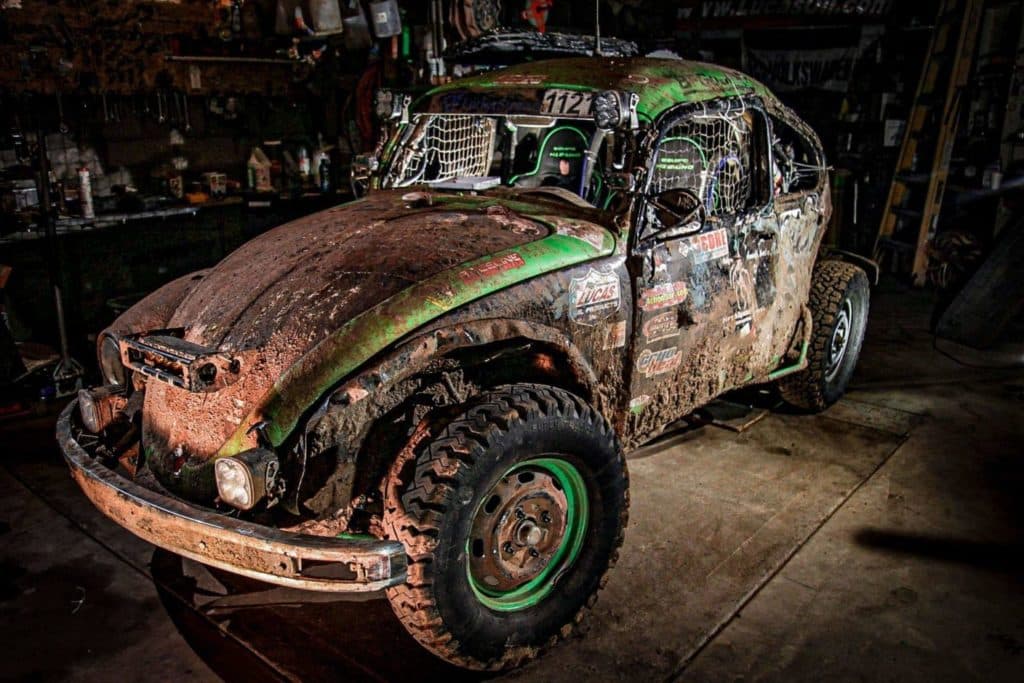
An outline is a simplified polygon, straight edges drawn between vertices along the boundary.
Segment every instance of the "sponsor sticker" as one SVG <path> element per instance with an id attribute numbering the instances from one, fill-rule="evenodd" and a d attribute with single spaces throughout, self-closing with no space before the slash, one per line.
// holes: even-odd
<path id="1" fill-rule="evenodd" d="M 455 293 L 451 287 L 447 286 L 434 286 L 432 290 L 426 294 L 425 298 L 429 303 L 442 310 L 446 311 L 454 307 Z"/>
<path id="2" fill-rule="evenodd" d="M 637 367 L 644 376 L 649 378 L 673 371 L 679 367 L 681 359 L 681 355 L 677 347 L 669 347 L 669 348 L 653 351 L 649 349 L 645 349 L 640 355 L 637 361 Z"/>
<path id="3" fill-rule="evenodd" d="M 678 305 L 684 302 L 687 296 L 687 288 L 685 282 L 669 282 L 656 285 L 641 292 L 640 309 L 651 311 Z"/>
<path id="4" fill-rule="evenodd" d="M 692 236 L 683 241 L 680 248 L 682 256 L 691 259 L 694 264 L 701 264 L 728 257 L 729 251 L 727 233 L 723 227 L 709 232 Z"/>
<path id="5" fill-rule="evenodd" d="M 573 322 L 583 325 L 593 325 L 612 316 L 620 307 L 621 299 L 619 278 L 615 273 L 589 269 L 585 275 L 571 280 L 569 291 L 569 317 Z"/>
<path id="6" fill-rule="evenodd" d="M 558 116 L 588 118 L 592 116 L 592 93 L 587 92 L 557 89 L 545 91 L 541 105 L 541 114 L 554 115 Z"/>
<path id="7" fill-rule="evenodd" d="M 644 322 L 642 329 L 644 338 L 647 342 L 651 342 L 675 336 L 678 334 L 677 316 L 675 311 L 666 311 L 656 315 Z"/>
<path id="8" fill-rule="evenodd" d="M 626 321 L 619 321 L 608 325 L 605 330 L 605 341 L 603 347 L 604 350 L 610 350 L 624 347 L 626 342 Z"/>
<path id="9" fill-rule="evenodd" d="M 539 85 L 547 80 L 547 76 L 542 74 L 510 74 L 498 76 L 495 80 L 499 83 L 509 85 L 520 85 L 524 86 Z"/>
<path id="10" fill-rule="evenodd" d="M 465 283 L 471 283 L 483 279 L 493 277 L 504 272 L 520 268 L 526 265 L 520 254 L 513 252 L 470 267 L 459 272 L 459 278 Z"/>
<path id="11" fill-rule="evenodd" d="M 651 401 L 651 397 L 648 395 L 641 395 L 631 398 L 629 405 L 629 409 L 632 414 L 640 414 Z"/>

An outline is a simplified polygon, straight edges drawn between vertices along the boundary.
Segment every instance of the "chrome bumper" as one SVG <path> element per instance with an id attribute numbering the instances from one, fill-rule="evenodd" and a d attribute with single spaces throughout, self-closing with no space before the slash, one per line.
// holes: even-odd
<path id="1" fill-rule="evenodd" d="M 150 490 L 123 477 L 91 457 L 73 437 L 71 427 L 78 406 L 75 399 L 61 414 L 57 423 L 57 437 L 74 479 L 94 505 L 105 515 L 144 540 L 172 552 L 210 566 L 278 585 L 326 592 L 371 592 L 404 582 L 406 573 L 405 548 L 398 542 L 373 539 L 345 539 L 286 532 L 273 528 L 235 519 Z"/>

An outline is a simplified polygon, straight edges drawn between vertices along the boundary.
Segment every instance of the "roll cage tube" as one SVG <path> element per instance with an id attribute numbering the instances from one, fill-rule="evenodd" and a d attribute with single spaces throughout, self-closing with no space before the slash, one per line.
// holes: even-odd
<path id="1" fill-rule="evenodd" d="M 755 174 L 754 187 L 758 187 L 765 196 L 758 198 L 763 204 L 755 211 L 764 211 L 772 206 L 770 165 L 772 160 L 769 139 L 771 121 L 762 98 L 755 95 L 748 95 L 707 102 L 682 104 L 664 112 L 643 135 L 636 153 L 637 165 L 645 175 L 637 184 L 641 189 L 636 199 L 641 203 L 633 213 L 634 222 L 629 250 L 633 252 L 641 240 L 645 212 L 640 207 L 650 193 L 654 175 L 653 169 L 662 136 L 671 126 L 690 116 L 705 114 L 726 113 L 741 108 L 759 112 L 763 123 L 760 134 L 755 137 L 753 153 L 762 159 L 762 163 L 754 165 Z M 765 163 L 769 164 L 767 169 L 760 167 Z M 704 202 L 707 197 L 700 197 Z"/>

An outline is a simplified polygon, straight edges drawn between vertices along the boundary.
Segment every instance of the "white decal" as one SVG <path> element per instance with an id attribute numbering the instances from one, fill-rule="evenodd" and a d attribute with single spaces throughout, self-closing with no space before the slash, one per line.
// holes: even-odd
<path id="1" fill-rule="evenodd" d="M 642 352 L 637 361 L 637 367 L 645 377 L 650 378 L 655 376 L 673 371 L 679 367 L 681 359 L 681 355 L 677 347 L 670 347 L 670 348 L 653 351 L 646 349 Z"/>
<path id="2" fill-rule="evenodd" d="M 626 342 L 626 321 L 620 321 L 607 325 L 605 331 L 605 339 L 603 347 L 604 350 L 611 350 L 624 347 Z"/>
<path id="3" fill-rule="evenodd" d="M 619 278 L 615 273 L 589 269 L 585 276 L 571 279 L 569 291 L 569 317 L 573 322 L 583 325 L 593 325 L 610 317 L 619 310 L 621 299 Z"/>
<path id="4" fill-rule="evenodd" d="M 641 395 L 632 398 L 629 403 L 629 409 L 632 414 L 639 414 L 651 401 L 651 397 L 648 395 Z"/>
<path id="5" fill-rule="evenodd" d="M 542 102 L 541 113 L 558 116 L 568 117 L 591 118 L 592 93 L 572 90 L 554 89 L 545 92 Z"/>
<path id="6" fill-rule="evenodd" d="M 680 254 L 685 258 L 690 258 L 694 264 L 700 264 L 728 257 L 729 251 L 726 229 L 721 228 L 716 230 L 689 237 L 681 243 Z"/>
<path id="7" fill-rule="evenodd" d="M 679 329 L 676 311 L 665 311 L 650 318 L 643 323 L 643 335 L 646 342 L 651 342 L 675 336 L 678 334 Z"/>

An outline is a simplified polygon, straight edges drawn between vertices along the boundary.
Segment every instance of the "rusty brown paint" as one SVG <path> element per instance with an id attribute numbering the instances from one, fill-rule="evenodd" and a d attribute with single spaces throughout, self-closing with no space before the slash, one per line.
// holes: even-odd
<path id="1" fill-rule="evenodd" d="M 291 587 L 323 591 L 360 592 L 374 591 L 404 580 L 405 554 L 401 544 L 377 540 L 353 541 L 290 533 L 201 510 L 128 481 L 100 464 L 81 448 L 72 435 L 72 422 L 78 405 L 73 401 L 62 413 L 58 422 L 57 436 L 74 479 L 90 500 L 104 515 L 149 542 L 183 556 L 237 573 Z M 338 565 L 349 575 L 339 579 L 320 578 L 308 569 L 322 564 Z"/>
<path id="2" fill-rule="evenodd" d="M 235 251 L 190 291 L 168 322 L 169 327 L 186 327 L 185 339 L 205 347 L 236 350 L 244 358 L 240 379 L 229 388 L 198 399 L 170 387 L 154 383 L 147 389 L 143 437 L 158 462 L 181 445 L 191 457 L 205 458 L 217 452 L 285 371 L 345 322 L 416 283 L 481 256 L 542 239 L 550 232 L 543 223 L 532 221 L 533 232 L 517 229 L 506 217 L 513 209 L 495 212 L 496 200 L 463 199 L 456 209 L 440 202 L 429 208 L 409 208 L 402 192 L 379 192 L 370 197 L 278 228 Z M 156 463 L 155 467 L 169 474 L 171 462 Z M 246 360 L 245 353 L 251 349 L 259 349 Z"/>
<path id="3" fill-rule="evenodd" d="M 624 194 L 606 212 L 544 194 L 499 187 L 480 195 L 386 191 L 276 229 L 240 249 L 197 281 L 178 281 L 117 322 L 112 332 L 122 334 L 169 327 L 185 327 L 184 340 L 241 361 L 238 381 L 201 395 L 156 382 L 146 382 L 141 437 L 147 453 L 140 471 L 155 471 L 165 486 L 195 501 L 212 501 L 212 456 L 231 454 L 265 439 L 303 473 L 308 458 L 337 453 L 336 468 L 294 499 L 295 510 L 317 518 L 295 528 L 326 537 L 346 528 L 354 506 L 367 505 L 407 454 L 394 448 L 374 480 L 355 483 L 368 467 L 372 428 L 418 392 L 429 397 L 424 411 L 461 404 L 486 388 L 509 358 L 521 358 L 529 380 L 559 385 L 584 397 L 611 423 L 627 449 L 637 446 L 680 417 L 724 391 L 802 367 L 809 332 L 807 291 L 831 201 L 824 173 L 814 189 L 768 199 L 742 213 L 709 218 L 703 238 L 641 239 L 643 194 Z M 648 86 L 644 109 L 649 120 L 628 144 L 630 159 L 651 159 L 661 123 L 655 119 L 671 105 L 739 95 L 743 106 L 768 112 L 793 127 L 820 152 L 820 142 L 797 117 L 754 84 L 727 70 L 637 62 L 601 66 L 575 85 L 582 88 Z M 180 531 L 182 522 L 156 516 L 137 526 L 138 504 L 75 475 L 100 509 L 146 538 L 174 546 L 175 540 L 151 531 L 159 524 Z M 235 530 L 209 537 L 215 547 L 203 556 L 246 571 L 267 571 L 267 557 L 233 549 Z M 476 90 L 520 88 L 513 81 L 488 85 L 488 75 L 462 85 Z M 646 188 L 647 167 L 634 164 L 635 188 Z M 572 72 L 561 67 L 551 70 L 551 84 L 570 78 Z M 279 583 L 294 577 L 295 566 L 270 577 Z M 69 436 L 61 441 L 65 452 L 76 448 Z M 207 539 L 184 530 L 188 543 Z M 520 75 L 545 66 L 535 64 L 519 68 Z M 173 498 L 181 511 L 197 509 Z M 384 505 L 396 500 L 384 487 Z M 456 92 L 456 85 L 433 94 Z"/>

